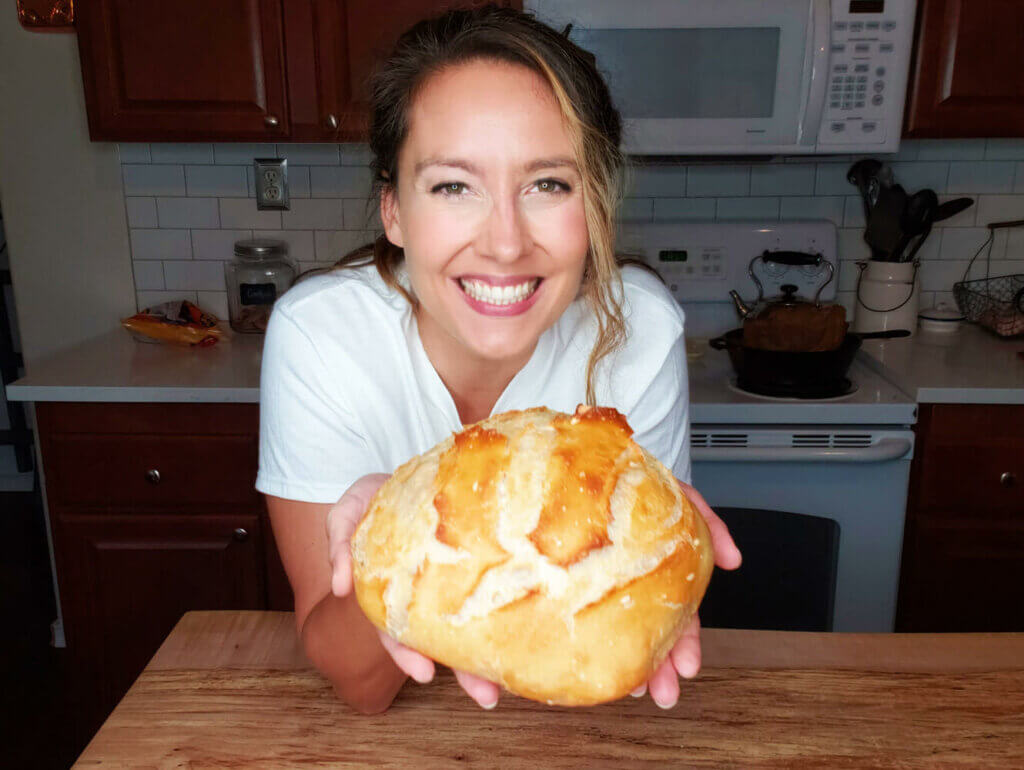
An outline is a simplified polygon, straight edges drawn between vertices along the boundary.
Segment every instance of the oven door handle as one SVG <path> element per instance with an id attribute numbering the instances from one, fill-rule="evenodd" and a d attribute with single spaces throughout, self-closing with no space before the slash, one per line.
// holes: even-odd
<path id="1" fill-rule="evenodd" d="M 912 441 L 907 438 L 885 438 L 868 447 L 841 447 L 837 448 L 813 447 L 691 447 L 691 461 L 720 462 L 840 462 L 861 463 L 882 462 L 902 458 L 912 447 Z"/>

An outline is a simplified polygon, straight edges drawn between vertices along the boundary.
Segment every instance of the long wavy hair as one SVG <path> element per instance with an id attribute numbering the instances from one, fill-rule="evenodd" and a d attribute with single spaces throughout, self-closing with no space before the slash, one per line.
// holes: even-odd
<path id="1" fill-rule="evenodd" d="M 549 85 L 560 107 L 582 178 L 582 190 L 589 245 L 580 292 L 592 310 L 597 324 L 597 337 L 589 357 L 586 376 L 586 402 L 595 404 L 595 375 L 599 362 L 623 343 L 627 332 L 621 304 L 620 264 L 634 260 L 617 260 L 615 253 L 615 218 L 622 198 L 624 163 L 620 150 L 621 120 L 592 55 L 526 12 L 490 5 L 470 10 L 453 10 L 417 23 L 400 37 L 390 56 L 378 68 L 370 81 L 372 114 L 370 136 L 375 198 L 397 184 L 399 152 L 408 134 L 410 108 L 417 93 L 430 76 L 450 66 L 480 59 L 516 64 L 534 71 Z M 398 282 L 397 269 L 404 259 L 404 252 L 381 235 L 375 241 L 348 254 L 337 263 L 337 269 L 374 264 L 383 280 L 415 306 L 417 300 Z"/>

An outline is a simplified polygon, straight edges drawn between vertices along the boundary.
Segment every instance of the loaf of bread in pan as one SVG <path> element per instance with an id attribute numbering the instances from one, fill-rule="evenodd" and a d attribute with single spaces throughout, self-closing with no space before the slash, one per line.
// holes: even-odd
<path id="1" fill-rule="evenodd" d="M 714 563 L 707 525 L 664 465 L 633 441 L 626 419 L 614 409 L 580 406 L 573 416 L 541 408 L 503 413 L 473 425 L 399 467 L 372 500 L 352 540 L 355 592 L 362 610 L 374 624 L 408 646 L 441 663 L 494 681 L 516 694 L 550 704 L 587 705 L 618 699 L 645 682 L 681 635 L 703 597 Z"/>

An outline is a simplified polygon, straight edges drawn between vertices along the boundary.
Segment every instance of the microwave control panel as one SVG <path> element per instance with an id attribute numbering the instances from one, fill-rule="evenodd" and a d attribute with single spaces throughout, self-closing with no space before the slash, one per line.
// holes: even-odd
<path id="1" fill-rule="evenodd" d="M 911 0 L 832 0 L 827 94 L 818 142 L 827 145 L 858 144 L 884 144 L 888 132 L 901 132 L 905 95 L 912 45 L 915 3 Z"/>

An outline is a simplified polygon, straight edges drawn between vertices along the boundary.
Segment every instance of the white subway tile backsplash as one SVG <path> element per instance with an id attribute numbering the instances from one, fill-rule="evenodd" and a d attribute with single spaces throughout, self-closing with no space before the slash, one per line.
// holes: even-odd
<path id="1" fill-rule="evenodd" d="M 198 164 L 214 162 L 213 144 L 176 144 L 154 143 L 150 145 L 153 163 L 175 163 L 179 164 L 192 163 Z"/>
<path id="2" fill-rule="evenodd" d="M 197 304 L 196 292 L 192 290 L 156 291 L 140 290 L 136 292 L 137 302 L 137 308 L 140 310 L 167 302 L 176 301 L 187 300 Z"/>
<path id="3" fill-rule="evenodd" d="M 129 196 L 184 196 L 186 192 L 185 179 L 182 166 L 178 165 L 161 166 L 157 165 L 131 165 L 122 165 L 122 173 L 124 185 L 124 195 Z"/>
<path id="4" fill-rule="evenodd" d="M 921 162 L 901 162 L 890 164 L 894 174 L 894 182 L 900 184 L 910 195 L 921 189 L 929 188 L 940 194 L 946 192 L 947 179 L 949 171 L 949 164 L 945 162 Z"/>
<path id="5" fill-rule="evenodd" d="M 338 165 L 340 161 L 339 149 L 337 144 L 277 144 L 277 156 L 287 158 L 289 165 Z"/>
<path id="6" fill-rule="evenodd" d="M 310 195 L 314 198 L 368 198 L 371 193 L 371 180 L 369 171 L 365 168 L 340 166 L 314 166 L 309 169 L 310 185 Z"/>
<path id="7" fill-rule="evenodd" d="M 323 263 L 333 263 L 355 249 L 374 241 L 377 235 L 374 231 L 366 230 L 351 230 L 349 231 L 316 231 L 315 236 L 315 261 Z"/>
<path id="8" fill-rule="evenodd" d="M 957 161 L 949 164 L 949 173 L 946 190 L 949 193 L 1009 193 L 1013 191 L 1015 167 L 1012 162 L 1002 161 Z"/>
<path id="9" fill-rule="evenodd" d="M 132 257 L 137 260 L 192 259 L 192 248 L 188 229 L 131 229 L 130 234 L 130 241 Z"/>
<path id="10" fill-rule="evenodd" d="M 367 200 L 348 199 L 341 201 L 344 214 L 344 229 L 367 229 L 382 230 L 383 228 L 380 218 L 379 206 L 375 200 Z M 338 229 L 334 227 L 322 228 L 315 229 Z"/>
<path id="11" fill-rule="evenodd" d="M 213 314 L 220 320 L 227 322 L 229 318 L 227 291 L 197 291 L 197 305 L 206 312 Z"/>
<path id="12" fill-rule="evenodd" d="M 719 197 L 717 200 L 716 219 L 720 221 L 733 220 L 757 220 L 762 219 L 772 221 L 779 219 L 779 197 Z"/>
<path id="13" fill-rule="evenodd" d="M 1010 274 L 1015 274 L 1024 273 L 1024 267 L 1019 260 L 992 260 L 987 264 L 983 253 L 974 263 L 968 276 L 968 280 L 976 280 L 985 279 L 986 277 L 993 278 Z M 956 277 L 959 281 L 963 276 Z"/>
<path id="14" fill-rule="evenodd" d="M 830 220 L 838 227 L 842 227 L 844 223 L 845 197 L 833 196 L 822 196 L 818 197 L 781 197 L 780 218 L 784 220 L 797 220 L 820 219 Z"/>
<path id="15" fill-rule="evenodd" d="M 655 198 L 653 202 L 653 217 L 655 221 L 668 220 L 709 221 L 715 219 L 716 198 Z"/>
<path id="16" fill-rule="evenodd" d="M 158 228 L 158 219 L 155 198 L 149 197 L 125 197 L 128 224 L 129 228 Z"/>
<path id="17" fill-rule="evenodd" d="M 307 230 L 326 229 L 344 229 L 342 201 L 335 199 L 298 199 L 291 201 L 291 210 L 283 212 L 282 221 L 283 229 Z M 281 227 L 269 228 L 260 229 L 281 229 Z"/>
<path id="18" fill-rule="evenodd" d="M 163 268 L 164 262 L 156 260 L 133 260 L 133 273 L 136 290 L 161 290 L 165 289 L 164 275 Z"/>
<path id="19" fill-rule="evenodd" d="M 288 185 L 290 198 L 308 198 L 311 196 L 310 183 L 310 167 L 304 166 L 288 166 Z M 250 197 L 255 197 L 255 188 L 253 187 Z"/>
<path id="20" fill-rule="evenodd" d="M 748 195 L 750 190 L 750 167 L 741 165 L 728 165 L 720 166 L 708 165 L 691 166 L 688 170 L 686 195 L 690 197 L 715 196 L 737 196 Z"/>
<path id="21" fill-rule="evenodd" d="M 1015 182 L 1013 190 L 1014 193 L 1024 193 L 1024 162 L 1015 163 Z"/>
<path id="22" fill-rule="evenodd" d="M 940 231 L 933 231 L 932 237 L 937 239 L 941 238 L 941 244 L 938 257 L 943 260 L 966 260 L 971 258 L 986 241 L 989 237 L 990 231 L 986 228 L 970 227 L 972 228 L 945 228 Z M 993 256 L 1001 259 L 1003 252 L 996 253 L 995 248 L 997 244 L 993 243 Z M 1005 240 L 1001 244 L 1005 251 Z"/>
<path id="23" fill-rule="evenodd" d="M 245 166 L 185 166 L 186 185 L 187 195 L 195 197 L 248 197 L 248 190 Z"/>
<path id="24" fill-rule="evenodd" d="M 195 230 L 191 232 L 194 260 L 232 260 L 235 241 L 250 239 L 254 236 L 252 231 L 247 229 L 234 229 L 232 230 Z"/>
<path id="25" fill-rule="evenodd" d="M 847 172 L 852 163 L 830 163 L 818 162 L 816 168 L 814 194 L 819 196 L 826 195 L 849 195 L 856 192 L 856 188 L 847 180 Z"/>
<path id="26" fill-rule="evenodd" d="M 161 228 L 188 228 L 215 229 L 220 227 L 221 223 L 216 198 L 177 198 L 159 197 L 156 199 L 159 223 Z"/>
<path id="27" fill-rule="evenodd" d="M 626 196 L 638 198 L 673 197 L 682 197 L 686 195 L 686 179 L 687 171 L 685 166 L 666 166 L 662 167 L 652 166 L 631 168 L 627 178 Z"/>
<path id="28" fill-rule="evenodd" d="M 750 194 L 754 196 L 808 196 L 814 194 L 815 178 L 815 170 L 813 166 L 807 165 L 766 164 L 752 167 L 751 171 Z M 849 192 L 844 190 L 842 194 Z"/>
<path id="29" fill-rule="evenodd" d="M 856 290 L 857 281 L 860 274 L 860 270 L 855 262 L 851 261 L 840 261 L 837 279 L 837 291 L 847 292 Z"/>
<path id="30" fill-rule="evenodd" d="M 978 199 L 976 221 L 978 225 L 985 226 L 993 222 L 1016 220 L 1024 219 L 1024 196 L 1010 195 L 981 195 Z"/>
<path id="31" fill-rule="evenodd" d="M 864 214 L 862 198 L 858 195 L 845 198 L 844 226 L 849 227 L 864 228 L 866 224 Z"/>
<path id="32" fill-rule="evenodd" d="M 280 229 L 282 212 L 278 210 L 258 210 L 255 198 L 222 198 L 219 202 L 222 227 L 234 229 Z M 293 207 L 299 202 L 291 201 Z"/>
<path id="33" fill-rule="evenodd" d="M 166 288 L 171 290 L 190 289 L 208 291 L 225 291 L 224 263 L 216 261 L 167 261 L 163 262 Z"/>
<path id="34" fill-rule="evenodd" d="M 272 143 L 233 143 L 229 144 L 214 144 L 214 162 L 218 164 L 252 165 L 254 158 L 268 158 L 276 157 L 276 145 Z"/>
<path id="35" fill-rule="evenodd" d="M 849 261 L 862 261 L 871 259 L 871 249 L 863 239 L 863 228 L 840 228 L 837 233 L 837 247 L 840 260 Z"/>
<path id="36" fill-rule="evenodd" d="M 338 144 L 340 155 L 340 164 L 344 166 L 359 166 L 368 167 L 372 161 L 372 154 L 367 144 L 363 143 Z"/>
<path id="37" fill-rule="evenodd" d="M 137 163 L 150 163 L 152 159 L 150 151 L 150 145 L 147 143 L 118 143 L 119 162 L 122 164 Z"/>
<path id="38" fill-rule="evenodd" d="M 917 160 L 925 161 L 936 160 L 950 161 L 959 160 L 979 160 L 985 158 L 986 144 L 986 139 L 940 139 L 932 140 L 927 139 L 923 140 L 917 140 L 918 150 Z"/>
<path id="39" fill-rule="evenodd" d="M 967 261 L 952 260 L 948 261 L 942 260 L 933 260 L 931 261 L 922 261 L 919 276 L 920 286 L 923 291 L 951 291 L 954 283 L 960 280 L 967 265 Z"/>
<path id="40" fill-rule="evenodd" d="M 1006 238 L 1005 255 L 1007 259 L 1020 260 L 1024 260 L 1024 228 L 1016 228 L 1003 231 Z"/>
<path id="41" fill-rule="evenodd" d="M 309 230 L 254 230 L 253 237 L 258 238 L 271 239 L 283 241 L 288 244 L 289 257 L 293 260 L 314 260 L 315 256 L 313 231 Z"/>
<path id="42" fill-rule="evenodd" d="M 991 138 L 986 140 L 986 145 L 985 158 L 992 160 L 1024 160 L 1024 138 Z"/>
<path id="43" fill-rule="evenodd" d="M 653 204 L 655 199 L 647 198 L 625 198 L 619 210 L 619 219 L 637 222 L 642 222 L 651 221 L 653 214 Z"/>

